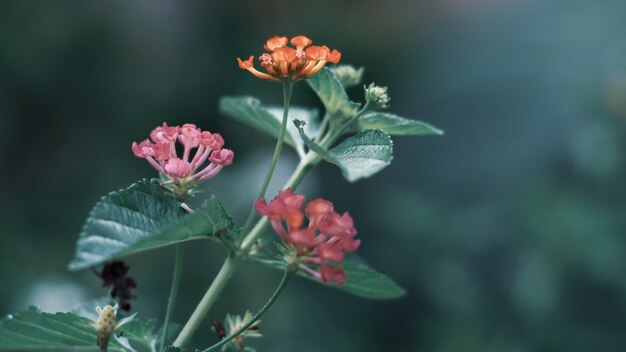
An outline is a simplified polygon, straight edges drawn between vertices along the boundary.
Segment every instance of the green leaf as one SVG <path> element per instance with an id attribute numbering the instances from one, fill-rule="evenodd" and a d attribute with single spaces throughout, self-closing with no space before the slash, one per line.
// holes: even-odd
<path id="1" fill-rule="evenodd" d="M 307 134 L 305 133 L 304 128 L 306 126 L 306 122 L 297 119 L 293 121 L 295 126 L 298 130 L 301 138 L 305 145 L 311 150 L 312 150 L 324 159 L 332 163 L 337 163 L 337 161 L 329 154 L 327 150 L 318 144 L 311 140 Z"/>
<path id="2" fill-rule="evenodd" d="M 391 135 L 442 135 L 444 132 L 426 123 L 420 121 L 407 119 L 390 113 L 375 111 L 368 111 L 358 118 L 357 125 L 359 130 L 376 129 L 380 129 Z"/>
<path id="3" fill-rule="evenodd" d="M 374 270 L 363 264 L 357 264 L 346 260 L 344 263 L 344 269 L 346 273 L 347 280 L 344 285 L 336 287 L 361 297 L 372 299 L 393 299 L 401 297 L 405 294 L 405 290 L 393 280 L 387 276 Z"/>
<path id="4" fill-rule="evenodd" d="M 269 134 L 277 138 L 279 134 L 282 121 L 283 107 L 267 106 L 263 106 L 258 99 L 248 96 L 242 96 L 238 97 L 221 97 L 219 104 L 220 113 L 240 121 Z M 289 120 L 299 119 L 307 122 L 307 127 L 306 131 L 308 135 L 315 136 L 317 132 L 318 124 L 318 111 L 295 106 L 291 106 L 289 112 Z M 296 149 L 302 155 L 305 153 L 297 129 L 288 122 L 285 138 L 285 142 Z"/>
<path id="5" fill-rule="evenodd" d="M 166 346 L 168 347 L 163 348 L 162 352 L 183 352 L 186 351 L 178 347 L 170 346 Z"/>
<path id="6" fill-rule="evenodd" d="M 390 137 L 384 131 L 377 130 L 366 130 L 348 138 L 338 145 L 330 150 L 329 153 L 336 161 L 335 163 L 340 167 L 345 178 L 351 183 L 363 178 L 369 177 L 378 172 L 390 164 L 393 157 L 393 143 Z"/>
<path id="7" fill-rule="evenodd" d="M 97 332 L 90 325 L 94 321 L 69 313 L 44 313 L 32 306 L 25 310 L 4 318 L 0 322 L 0 350 L 23 350 L 46 349 L 64 349 L 83 348 L 96 349 Z M 109 351 L 126 351 L 119 343 L 111 339 L 109 343 Z"/>
<path id="8" fill-rule="evenodd" d="M 144 346 L 150 351 L 155 346 L 156 338 L 153 334 L 153 330 L 156 323 L 154 319 L 143 322 L 137 319 L 133 319 L 116 330 L 116 334 L 121 337 L 140 344 Z"/>
<path id="9" fill-rule="evenodd" d="M 189 240 L 208 238 L 219 232 L 232 226 L 232 220 L 215 197 L 209 198 L 204 205 L 193 214 L 189 214 L 180 207 L 180 203 L 170 196 L 157 180 L 142 180 L 125 189 L 111 193 L 100 200 L 93 209 L 83 228 L 78 240 L 75 256 L 69 266 L 70 270 L 76 270 L 96 265 L 115 258 Z"/>
<path id="10" fill-rule="evenodd" d="M 357 112 L 360 106 L 360 104 L 350 101 L 342 84 L 332 71 L 327 68 L 325 68 L 312 76 L 306 79 L 306 81 L 319 97 L 327 111 L 330 115 L 340 118 L 348 118 L 354 116 Z"/>
<path id="11" fill-rule="evenodd" d="M 402 297 L 407 292 L 392 279 L 385 275 L 371 268 L 365 263 L 356 260 L 353 255 L 344 260 L 343 267 L 346 273 L 346 282 L 342 285 L 327 284 L 310 276 L 302 270 L 298 271 L 298 276 L 305 278 L 317 283 L 334 288 L 364 298 L 381 300 L 394 299 Z M 268 260 L 252 257 L 251 259 L 256 263 L 265 265 L 280 270 L 284 270 L 285 263 L 275 260 Z"/>

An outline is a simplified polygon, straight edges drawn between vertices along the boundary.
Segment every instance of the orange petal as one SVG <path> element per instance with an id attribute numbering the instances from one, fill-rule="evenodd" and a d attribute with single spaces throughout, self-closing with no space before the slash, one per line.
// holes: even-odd
<path id="1" fill-rule="evenodd" d="M 340 61 L 341 57 L 341 53 L 338 51 L 334 49 L 333 49 L 328 60 L 331 63 L 336 64 Z"/>
<path id="2" fill-rule="evenodd" d="M 291 44 L 297 47 L 298 50 L 302 50 L 312 44 L 312 40 L 305 36 L 301 35 L 299 36 L 293 37 L 291 40 Z"/>
<path id="3" fill-rule="evenodd" d="M 264 73 L 261 72 L 252 67 L 247 70 L 249 71 L 255 76 L 261 79 L 266 80 L 274 80 L 278 81 L 279 79 L 271 75 Z"/>
<path id="4" fill-rule="evenodd" d="M 276 62 L 284 62 L 288 63 L 296 59 L 297 57 L 297 51 L 294 49 L 287 47 L 278 47 L 280 48 L 276 48 L 272 54 L 272 59 Z"/>
<path id="5" fill-rule="evenodd" d="M 309 77 L 317 73 L 318 72 L 325 66 L 326 62 L 325 60 L 319 60 L 321 61 L 317 61 L 317 63 L 312 68 L 302 75 L 304 77 Z"/>
<path id="6" fill-rule="evenodd" d="M 286 46 L 288 42 L 288 41 L 287 37 L 282 36 L 274 36 L 266 41 L 266 44 L 264 45 L 264 49 L 269 51 L 273 51 L 277 48 Z"/>
<path id="7" fill-rule="evenodd" d="M 328 60 L 328 59 L 330 55 L 330 50 L 328 47 L 324 46 L 309 46 L 305 51 L 306 57 L 311 60 Z"/>
<path id="8" fill-rule="evenodd" d="M 248 60 L 243 61 L 239 58 L 237 58 L 238 63 L 240 68 L 243 69 L 248 69 L 252 67 L 253 66 L 253 62 L 254 56 L 250 56 Z"/>

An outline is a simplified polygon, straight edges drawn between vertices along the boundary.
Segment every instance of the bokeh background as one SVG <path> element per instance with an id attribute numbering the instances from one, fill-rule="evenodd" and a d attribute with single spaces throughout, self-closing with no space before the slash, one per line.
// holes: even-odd
<path id="1" fill-rule="evenodd" d="M 466 352 L 621 351 L 626 349 L 626 195 L 622 181 L 626 175 L 626 2 L 622 0 L 575 0 L 283 1 L 186 2 L 182 1 L 0 2 L 0 314 L 4 315 L 34 304 L 53 312 L 108 293 L 91 271 L 71 273 L 66 270 L 84 219 L 100 196 L 155 173 L 144 161 L 132 157 L 130 142 L 144 139 L 156 124 L 192 122 L 223 135 L 236 154 L 236 163 L 211 182 L 211 189 L 240 222 L 245 216 L 271 155 L 272 139 L 219 114 L 216 106 L 221 95 L 252 94 L 273 105 L 281 102 L 280 86 L 259 80 L 238 69 L 234 58 L 260 53 L 265 39 L 276 34 L 305 35 L 342 51 L 344 62 L 366 67 L 365 80 L 389 86 L 393 112 L 432 123 L 447 132 L 443 137 L 395 138 L 395 159 L 391 166 L 373 178 L 348 185 L 334 166 L 323 165 L 309 175 L 302 187 L 310 197 L 327 197 L 354 216 L 363 244 L 359 254 L 374 267 L 394 277 L 409 293 L 397 301 L 367 301 L 302 280 L 292 283 L 262 322 L 263 339 L 250 343 L 261 351 L 462 351 Z M 140 284 L 134 306 L 142 318 L 162 318 L 170 281 L 173 247 L 130 257 L 131 273 Z M 185 245 L 184 274 L 174 321 L 184 323 L 223 260 L 224 251 L 212 243 L 196 242 Z M 209 316 L 216 319 L 259 307 L 268 297 L 281 274 L 246 264 L 231 282 Z M 294 104 L 320 106 L 314 95 L 301 83 L 294 96 Z M 216 341 L 207 318 L 192 344 L 204 347 Z M 277 180 L 284 180 L 295 163 L 295 154 L 288 151 L 279 165 Z M 360 87 L 349 92 L 354 100 L 362 99 Z"/>

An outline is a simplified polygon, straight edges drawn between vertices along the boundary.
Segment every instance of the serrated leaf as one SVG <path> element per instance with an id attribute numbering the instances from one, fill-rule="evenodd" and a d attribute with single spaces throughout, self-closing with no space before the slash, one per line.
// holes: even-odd
<path id="1" fill-rule="evenodd" d="M 115 258 L 189 240 L 207 238 L 232 226 L 232 220 L 215 197 L 209 198 L 206 203 L 193 214 L 189 214 L 180 207 L 180 203 L 167 193 L 158 180 L 142 180 L 125 189 L 113 192 L 101 199 L 92 210 L 79 237 L 74 258 L 69 266 L 70 270 L 76 270 L 96 265 Z"/>
<path id="2" fill-rule="evenodd" d="M 240 121 L 269 134 L 277 138 L 279 134 L 282 122 L 283 108 L 274 106 L 263 106 L 258 99 L 248 96 L 242 96 L 238 97 L 221 97 L 219 104 L 220 113 Z M 316 136 L 318 125 L 318 111 L 296 106 L 291 106 L 289 110 L 289 120 L 299 119 L 307 122 L 307 126 L 306 131 L 309 136 Z M 299 137 L 298 131 L 288 121 L 287 128 L 287 132 L 285 136 L 285 143 L 293 147 L 300 153 L 304 154 L 303 144 Z"/>
<path id="3" fill-rule="evenodd" d="M 358 118 L 357 124 L 358 130 L 376 129 L 380 129 L 391 135 L 442 135 L 444 132 L 426 123 L 420 121 L 407 119 L 391 113 L 375 111 L 368 111 Z"/>
<path id="4" fill-rule="evenodd" d="M 322 102 L 327 112 L 333 116 L 339 118 L 348 118 L 354 116 L 357 112 L 360 106 L 360 104 L 350 101 L 342 84 L 332 71 L 327 68 L 323 68 L 322 70 L 305 80 L 308 84 L 318 96 Z"/>
<path id="5" fill-rule="evenodd" d="M 94 321 L 69 313 L 44 313 L 32 306 L 25 310 L 4 318 L 0 322 L 0 350 L 25 350 L 48 349 L 60 349 L 64 350 L 77 348 L 96 349 L 97 332 L 90 325 Z M 109 345 L 109 351 L 125 351 L 125 349 L 111 338 Z"/>
<path id="6" fill-rule="evenodd" d="M 376 129 L 374 130 L 366 130 L 348 138 L 338 145 L 330 150 L 329 153 L 341 169 L 344 176 L 349 182 L 354 182 L 363 178 L 369 177 L 378 172 L 390 164 L 393 157 L 393 143 L 390 137 L 386 133 L 381 130 Z"/>
<path id="7" fill-rule="evenodd" d="M 96 307 L 103 307 L 106 305 L 110 305 L 114 306 L 117 302 L 109 296 L 106 296 L 81 302 L 77 304 L 71 309 L 69 313 L 72 313 L 78 316 L 86 318 L 93 321 L 97 320 L 99 315 L 96 311 Z"/>
<path id="8" fill-rule="evenodd" d="M 147 349 L 152 350 L 155 344 L 156 338 L 153 334 L 153 330 L 157 320 L 152 319 L 145 322 L 141 321 L 137 319 L 133 319 L 122 326 L 121 326 L 116 330 L 116 334 L 121 337 L 140 344 L 146 347 Z"/>

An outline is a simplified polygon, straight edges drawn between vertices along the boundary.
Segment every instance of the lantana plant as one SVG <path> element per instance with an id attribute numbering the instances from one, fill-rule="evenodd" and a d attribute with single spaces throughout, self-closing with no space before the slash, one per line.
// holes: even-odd
<path id="1" fill-rule="evenodd" d="M 141 180 L 124 189 L 107 194 L 93 208 L 77 241 L 75 255 L 68 266 L 70 270 L 92 268 L 110 292 L 110 297 L 84 303 L 72 312 L 52 313 L 42 312 L 34 306 L 0 320 L 0 350 L 93 348 L 102 351 L 253 351 L 248 338 L 261 337 L 260 317 L 271 307 L 294 276 L 300 276 L 354 295 L 372 299 L 391 299 L 403 296 L 404 290 L 390 278 L 355 260 L 354 254 L 370 235 L 365 228 L 357 231 L 359 220 L 346 212 L 336 210 L 333 201 L 314 197 L 307 202 L 305 195 L 297 192 L 297 188 L 308 172 L 323 161 L 337 165 L 348 183 L 375 175 L 391 163 L 393 150 L 391 135 L 436 135 L 442 132 L 423 122 L 407 119 L 385 111 L 389 106 L 390 99 L 386 88 L 373 83 L 364 86 L 364 103 L 352 102 L 345 89 L 362 83 L 363 69 L 339 63 L 342 55 L 339 51 L 316 45 L 306 36 L 291 37 L 277 36 L 268 39 L 258 59 L 265 72 L 254 69 L 254 56 L 237 60 L 239 67 L 270 84 L 281 83 L 284 100 L 282 110 L 262 105 L 258 99 L 249 96 L 223 97 L 218 105 L 222 114 L 247 124 L 276 138 L 275 149 L 265 177 L 247 219 L 238 226 L 214 195 L 208 195 L 201 206 L 191 206 L 192 202 L 225 167 L 237 168 L 236 145 L 227 144 L 221 134 L 204 130 L 192 123 L 176 126 L 160 122 L 145 140 L 131 143 L 130 152 L 148 162 L 158 174 L 157 178 Z M 155 329 L 155 320 L 140 320 L 129 301 L 138 299 L 134 294 L 139 282 L 130 276 L 130 267 L 119 258 L 171 245 L 176 248 L 175 262 L 168 266 L 174 273 L 161 329 Z M 284 275 L 266 303 L 253 313 L 247 309 L 243 315 L 230 314 L 221 322 L 212 320 L 214 335 L 207 336 L 208 329 L 198 329 L 241 263 L 248 261 L 281 270 Z M 182 270 L 183 242 L 209 239 L 224 246 L 226 259 L 192 313 L 178 332 L 170 320 L 175 306 Z M 285 143 L 293 147 L 300 161 L 277 196 L 266 193 Z M 315 109 L 290 106 L 292 89 L 297 86 L 312 89 L 320 99 L 326 111 L 320 120 Z M 193 334 L 203 334 L 202 341 L 215 341 L 210 347 L 189 347 Z M 270 232 L 272 240 L 261 241 L 261 234 Z M 150 316 L 150 312 L 141 312 L 141 316 Z"/>

